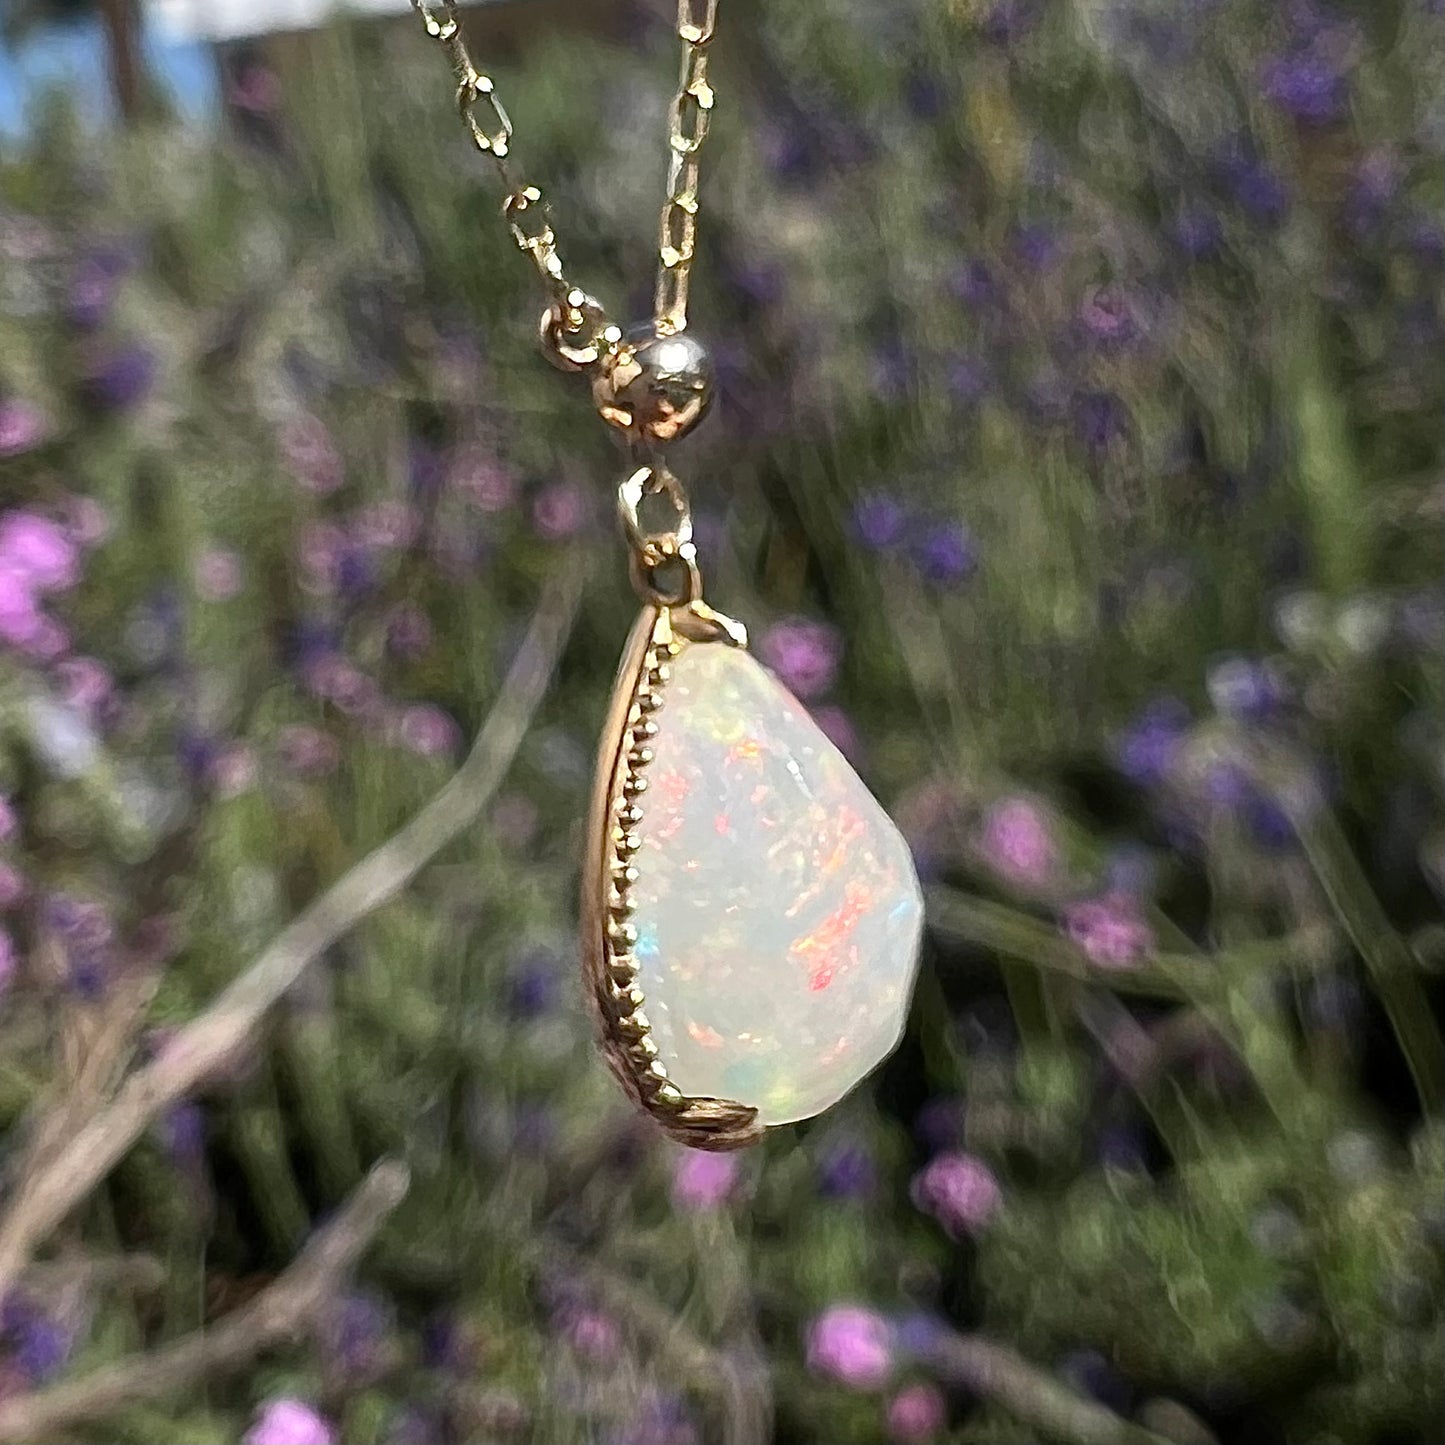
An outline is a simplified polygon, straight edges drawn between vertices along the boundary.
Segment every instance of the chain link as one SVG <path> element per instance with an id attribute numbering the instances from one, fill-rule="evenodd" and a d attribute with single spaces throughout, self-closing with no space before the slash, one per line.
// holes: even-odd
<path id="1" fill-rule="evenodd" d="M 456 104 L 476 149 L 492 159 L 505 187 L 504 217 L 517 247 L 531 258 L 553 305 L 559 307 L 564 320 L 581 324 L 582 315 L 577 307 L 568 305 L 568 295 L 576 290 L 566 277 L 546 202 L 539 188 L 516 178 L 510 163 L 513 125 L 496 92 L 493 80 L 475 66 L 463 38 L 454 0 L 412 0 L 413 7 L 422 21 L 427 34 L 445 48 L 456 78 Z"/>
<path id="2" fill-rule="evenodd" d="M 689 283 L 697 230 L 699 168 L 698 155 L 706 138 L 716 97 L 708 78 L 708 48 L 714 32 L 718 0 L 678 0 L 676 32 L 683 45 L 678 88 L 669 110 L 667 194 L 660 215 L 659 261 L 654 308 L 656 330 L 663 336 L 685 330 Z"/>
<path id="3" fill-rule="evenodd" d="M 477 150 L 491 158 L 505 186 L 504 218 L 519 249 L 530 257 L 550 298 L 539 328 L 545 354 L 563 370 L 586 370 L 622 341 L 623 332 L 611 322 L 602 305 L 567 279 L 545 197 L 537 186 L 519 179 L 511 165 L 513 126 L 490 77 L 477 69 L 464 42 L 454 0 L 411 0 L 428 34 L 446 50 L 456 78 L 457 109 Z M 716 97 L 708 78 L 708 49 L 714 33 L 718 0 L 677 0 L 676 33 L 682 45 L 679 85 L 669 107 L 667 191 L 660 215 L 653 325 L 658 336 L 674 336 L 686 328 L 689 282 L 697 235 L 699 154 L 707 136 Z M 619 488 L 618 509 L 629 546 L 634 583 L 645 597 L 663 606 L 698 600 L 701 593 L 688 501 L 681 483 L 661 464 L 641 466 Z M 639 521 L 639 506 L 656 494 L 665 495 L 676 514 L 671 528 L 651 532 Z M 662 578 L 671 569 L 671 584 Z"/>
<path id="4" fill-rule="evenodd" d="M 577 339 L 584 328 L 595 325 L 598 336 L 608 323 L 595 302 L 584 308 L 574 299 L 585 295 L 567 279 L 546 201 L 539 187 L 517 178 L 510 164 L 513 126 L 490 77 L 476 68 L 464 41 L 454 0 L 411 0 L 426 32 L 446 50 L 457 80 L 457 108 L 477 150 L 492 158 L 505 187 L 504 217 L 519 249 L 531 258 L 548 293 L 555 328 L 573 340 L 572 350 L 584 354 L 596 337 Z M 708 48 L 714 33 L 718 0 L 678 0 L 675 32 L 683 45 L 679 83 L 669 108 L 667 194 L 661 211 L 654 316 L 657 333 L 670 336 L 685 329 L 690 272 L 696 242 L 699 174 L 698 154 L 707 136 L 715 95 L 707 75 Z"/>

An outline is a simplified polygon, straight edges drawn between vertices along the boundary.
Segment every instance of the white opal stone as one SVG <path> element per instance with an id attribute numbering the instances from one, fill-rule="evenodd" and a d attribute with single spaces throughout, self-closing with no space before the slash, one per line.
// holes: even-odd
<path id="1" fill-rule="evenodd" d="M 916 969 L 922 914 L 921 893 L 906 844 L 877 801 L 799 703 L 745 651 L 722 643 L 689 643 L 670 665 L 643 799 L 634 901 L 639 978 L 658 1051 L 676 1085 L 687 1095 L 723 1097 L 758 1107 L 761 1123 L 780 1124 L 812 1116 L 841 1098 L 894 1048 L 903 1028 Z"/>

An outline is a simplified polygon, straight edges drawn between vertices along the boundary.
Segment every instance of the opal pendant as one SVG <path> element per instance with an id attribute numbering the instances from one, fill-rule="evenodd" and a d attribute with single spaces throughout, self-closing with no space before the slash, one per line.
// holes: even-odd
<path id="1" fill-rule="evenodd" d="M 923 909 L 907 844 L 850 766 L 798 702 L 747 651 L 744 631 L 700 602 L 644 608 L 624 654 L 598 757 L 583 908 L 584 966 L 607 1059 L 630 1096 L 676 1138 L 700 1148 L 729 1149 L 752 1143 L 767 1127 L 812 1117 L 839 1100 L 894 1049 L 903 1029 L 915 976 Z"/>

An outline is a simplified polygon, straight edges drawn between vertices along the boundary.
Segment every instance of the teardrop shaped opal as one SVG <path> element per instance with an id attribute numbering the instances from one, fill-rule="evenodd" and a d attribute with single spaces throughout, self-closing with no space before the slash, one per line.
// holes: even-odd
<path id="1" fill-rule="evenodd" d="M 915 976 L 923 910 L 920 889 L 905 841 L 848 763 L 795 698 L 743 649 L 724 642 L 690 642 L 670 660 L 646 774 L 631 889 L 637 974 L 659 1059 L 682 1094 L 735 1100 L 758 1108 L 759 1123 L 781 1124 L 813 1116 L 837 1101 L 894 1049 L 903 1029 Z"/>

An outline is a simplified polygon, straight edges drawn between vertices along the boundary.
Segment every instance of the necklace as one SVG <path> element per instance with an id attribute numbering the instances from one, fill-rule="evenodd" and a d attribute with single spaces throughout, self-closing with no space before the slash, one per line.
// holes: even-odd
<path id="1" fill-rule="evenodd" d="M 476 147 L 495 162 L 506 192 L 502 213 L 520 250 L 532 260 L 547 297 L 538 330 L 544 355 L 561 370 L 586 374 L 597 411 L 629 444 L 635 466 L 618 488 L 618 513 L 642 610 L 623 654 L 600 743 L 582 881 L 581 930 L 584 978 L 604 1055 L 628 1096 L 676 1140 L 705 1149 L 734 1149 L 757 1141 L 765 1127 L 811 1118 L 839 1099 L 897 1046 L 909 1006 L 923 918 L 920 890 L 905 841 L 855 773 L 798 702 L 748 654 L 745 628 L 705 603 L 686 490 L 662 460 L 664 449 L 702 420 L 712 397 L 707 353 L 686 331 L 689 281 L 697 231 L 698 163 L 715 99 L 706 71 L 718 0 L 678 0 L 676 31 L 682 46 L 681 78 L 669 111 L 667 191 L 661 214 L 654 317 L 624 332 L 596 299 L 567 280 L 542 192 L 515 176 L 511 155 L 512 125 L 490 79 L 473 65 L 451 0 L 412 0 L 425 28 L 446 49 L 456 77 L 458 109 Z"/>

